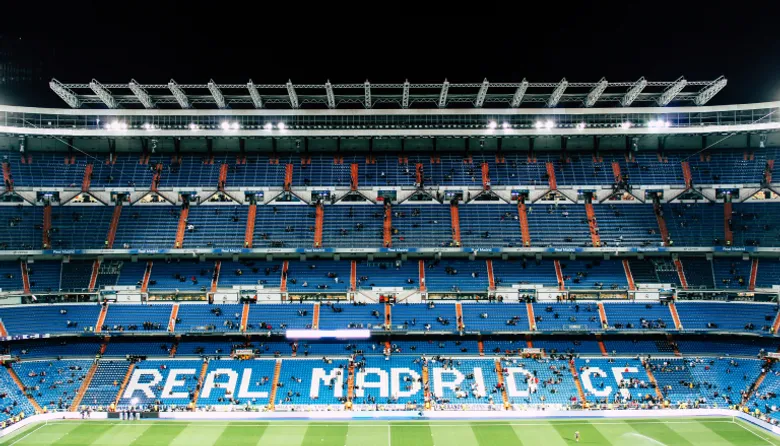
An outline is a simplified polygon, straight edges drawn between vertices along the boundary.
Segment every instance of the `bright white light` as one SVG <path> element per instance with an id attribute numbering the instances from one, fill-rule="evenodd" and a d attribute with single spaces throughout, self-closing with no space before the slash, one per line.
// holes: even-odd
<path id="1" fill-rule="evenodd" d="M 122 122 L 121 124 L 120 122 L 120 129 L 123 130 L 127 130 L 128 127 L 126 123 Z"/>
<path id="2" fill-rule="evenodd" d="M 495 129 L 497 128 L 497 124 L 496 121 L 490 121 L 488 124 L 488 128 L 491 129 Z"/>
<path id="3" fill-rule="evenodd" d="M 623 129 L 627 129 L 631 127 L 632 125 L 633 124 L 629 121 L 626 121 L 622 123 L 621 126 Z"/>
<path id="4" fill-rule="evenodd" d="M 502 124 L 502 128 L 505 130 L 509 129 L 510 128 L 510 124 L 507 122 L 503 122 Z"/>
<path id="5" fill-rule="evenodd" d="M 581 122 L 577 124 L 576 128 L 579 130 L 584 130 L 586 126 L 587 125 L 583 122 Z"/>
<path id="6" fill-rule="evenodd" d="M 132 399 L 131 400 L 131 404 L 132 406 L 136 406 L 139 402 L 138 398 L 134 398 Z"/>
<path id="7" fill-rule="evenodd" d="M 278 129 L 281 130 L 285 130 L 286 126 L 284 122 L 279 122 L 277 125 Z"/>
<path id="8" fill-rule="evenodd" d="M 268 131 L 272 130 L 273 128 L 273 127 L 272 123 L 269 122 L 264 125 L 264 129 Z"/>
<path id="9" fill-rule="evenodd" d="M 648 127 L 653 128 L 667 128 L 671 125 L 670 124 L 669 122 L 662 119 L 658 119 L 656 120 L 652 120 L 648 122 Z"/>
<path id="10" fill-rule="evenodd" d="M 108 123 L 104 125 L 104 127 L 106 130 L 110 130 L 111 128 L 110 123 L 109 125 Z"/>
<path id="11" fill-rule="evenodd" d="M 329 338 L 352 339 L 368 339 L 371 335 L 370 330 L 362 329 L 347 329 L 325 330 L 289 329 L 285 331 L 285 336 L 289 339 L 312 339 Z"/>
<path id="12" fill-rule="evenodd" d="M 233 122 L 231 126 L 232 130 L 239 130 L 240 126 L 238 122 Z"/>
<path id="13" fill-rule="evenodd" d="M 198 125 L 194 123 L 190 123 L 189 127 L 191 129 L 189 130 L 195 131 L 199 129 L 199 127 Z"/>
<path id="14" fill-rule="evenodd" d="M 223 121 L 221 124 L 221 128 L 224 130 L 228 130 L 230 129 L 230 125 L 227 121 Z"/>
<path id="15" fill-rule="evenodd" d="M 147 123 L 144 123 L 143 126 L 144 129 L 147 130 L 151 130 L 152 127 L 151 124 Z"/>
<path id="16" fill-rule="evenodd" d="M 541 121 L 537 121 L 535 124 L 536 129 L 542 129 L 544 127 L 544 123 Z"/>
<path id="17" fill-rule="evenodd" d="M 555 127 L 555 123 L 551 120 L 547 120 L 545 123 L 545 128 L 549 130 Z"/>

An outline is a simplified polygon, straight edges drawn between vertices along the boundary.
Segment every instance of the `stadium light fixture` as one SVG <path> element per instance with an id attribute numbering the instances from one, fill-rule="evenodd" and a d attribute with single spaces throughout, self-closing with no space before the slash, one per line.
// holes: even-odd
<path id="1" fill-rule="evenodd" d="M 50 88 L 62 99 L 72 108 L 78 108 L 81 106 L 81 102 L 76 94 L 70 89 L 66 87 L 62 83 L 55 79 L 52 79 L 49 84 Z"/>
<path id="2" fill-rule="evenodd" d="M 188 98 L 184 92 L 175 81 L 171 79 L 168 84 L 169 89 L 178 103 L 183 109 L 187 109 L 191 108 L 191 104 Z"/>
<path id="3" fill-rule="evenodd" d="M 620 101 L 621 105 L 625 107 L 629 106 L 637 99 L 648 83 L 644 77 L 640 77 L 629 90 Z"/>
<path id="4" fill-rule="evenodd" d="M 547 120 L 545 123 L 545 129 L 549 130 L 555 127 L 555 125 L 554 121 L 550 120 Z"/>
<path id="5" fill-rule="evenodd" d="M 118 104 L 116 100 L 108 89 L 106 88 L 95 79 L 92 79 L 89 85 L 93 91 L 109 109 L 114 109 L 118 108 Z"/>
<path id="6" fill-rule="evenodd" d="M 511 107 L 515 108 L 519 107 L 522 102 L 529 85 L 529 82 L 524 78 L 521 83 L 517 88 L 514 94 L 510 103 Z"/>
<path id="7" fill-rule="evenodd" d="M 230 130 L 230 123 L 226 122 L 228 121 L 223 121 L 221 124 L 222 131 L 223 130 Z"/>
<path id="8" fill-rule="evenodd" d="M 727 82 L 727 78 L 721 76 L 711 84 L 701 90 L 694 99 L 694 103 L 697 105 L 704 105 L 726 86 Z"/>
<path id="9" fill-rule="evenodd" d="M 328 80 L 325 85 L 326 93 L 326 97 L 327 107 L 333 110 L 336 106 L 335 97 L 333 90 L 332 85 L 329 80 Z"/>
<path id="10" fill-rule="evenodd" d="M 264 125 L 264 129 L 267 131 L 271 131 L 273 128 L 273 124 L 269 122 Z"/>
<path id="11" fill-rule="evenodd" d="M 231 130 L 232 130 L 236 131 L 240 129 L 240 124 L 237 122 L 233 122 L 231 125 Z"/>
<path id="12" fill-rule="evenodd" d="M 593 107 L 597 102 L 606 89 L 608 85 L 608 81 L 603 77 L 591 90 L 588 94 L 585 101 L 585 107 Z"/>
<path id="13" fill-rule="evenodd" d="M 280 122 L 277 124 L 277 128 L 282 131 L 284 131 L 286 128 L 286 124 L 284 122 Z"/>
<path id="14" fill-rule="evenodd" d="M 536 129 L 540 130 L 544 128 L 544 123 L 541 121 L 536 121 L 535 126 Z"/>
<path id="15" fill-rule="evenodd" d="M 510 129 L 511 126 L 510 125 L 508 122 L 504 122 L 502 123 L 502 127 L 505 131 L 506 130 Z"/>
<path id="16" fill-rule="evenodd" d="M 249 92 L 252 102 L 255 108 L 260 109 L 263 105 L 261 96 L 255 85 L 251 79 L 247 84 L 247 88 Z"/>
<path id="17" fill-rule="evenodd" d="M 189 125 L 189 129 L 192 131 L 196 131 L 199 130 L 199 126 L 198 125 L 194 123 L 190 123 Z"/>
<path id="18" fill-rule="evenodd" d="M 481 108 L 484 104 L 489 86 L 489 81 L 485 78 L 478 92 L 476 100 L 474 104 L 475 108 Z"/>
<path id="19" fill-rule="evenodd" d="M 438 107 L 440 108 L 444 108 L 446 107 L 448 91 L 449 89 L 450 83 L 445 79 L 442 85 L 438 102 Z"/>
<path id="20" fill-rule="evenodd" d="M 663 106 L 667 105 L 684 89 L 687 84 L 687 80 L 682 77 L 680 77 L 671 85 L 665 89 L 661 95 L 657 100 L 658 105 Z"/>
<path id="21" fill-rule="evenodd" d="M 546 106 L 551 108 L 557 106 L 565 91 L 568 85 L 568 81 L 564 77 L 556 87 L 553 92 L 550 96 L 547 101 Z"/>
<path id="22" fill-rule="evenodd" d="M 488 124 L 488 128 L 492 130 L 497 128 L 498 125 L 496 121 L 490 121 Z"/>
<path id="23" fill-rule="evenodd" d="M 621 123 L 621 128 L 624 129 L 629 129 L 631 126 L 632 128 L 632 123 L 629 121 L 623 121 L 625 122 Z"/>
<path id="24" fill-rule="evenodd" d="M 144 88 L 135 80 L 131 79 L 129 86 L 130 89 L 142 105 L 147 109 L 151 109 L 155 107 L 155 105 L 151 98 Z"/>
<path id="25" fill-rule="evenodd" d="M 217 85 L 212 79 L 208 82 L 207 86 L 218 108 L 223 109 L 227 108 L 227 103 L 226 105 L 225 99 L 220 89 Z"/>
<path id="26" fill-rule="evenodd" d="M 584 130 L 586 126 L 585 122 L 581 122 L 576 125 L 577 130 Z"/>

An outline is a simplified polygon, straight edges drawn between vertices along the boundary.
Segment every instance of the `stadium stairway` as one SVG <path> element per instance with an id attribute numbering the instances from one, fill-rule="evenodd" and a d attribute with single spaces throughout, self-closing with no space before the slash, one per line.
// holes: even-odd
<path id="1" fill-rule="evenodd" d="M 548 178 L 548 183 L 550 190 L 557 190 L 557 183 L 555 169 L 553 163 L 548 161 L 546 164 L 546 170 Z"/>
<path id="2" fill-rule="evenodd" d="M 254 232 L 257 213 L 257 205 L 253 203 L 249 205 L 245 232 L 244 243 L 244 248 L 253 248 L 253 238 Z"/>
<path id="3" fill-rule="evenodd" d="M 112 249 L 116 237 L 117 229 L 119 224 L 120 218 L 122 211 L 122 206 L 117 204 L 114 208 L 111 222 L 105 243 L 106 249 Z"/>
<path id="4" fill-rule="evenodd" d="M 634 282 L 633 276 L 631 271 L 629 262 L 626 258 L 622 262 L 626 276 L 627 281 L 629 285 L 629 290 L 633 291 L 636 290 L 636 286 Z"/>
<path id="5" fill-rule="evenodd" d="M 43 228 L 42 232 L 43 236 L 43 240 L 42 241 L 44 250 L 51 248 L 51 240 L 52 218 L 52 208 L 51 204 L 46 204 L 43 209 Z"/>
<path id="6" fill-rule="evenodd" d="M 206 374 L 208 367 L 208 361 L 203 361 L 199 375 L 198 381 L 198 385 L 194 393 L 191 403 L 191 408 L 197 407 L 197 402 L 205 382 Z"/>
<path id="7" fill-rule="evenodd" d="M 669 246 L 670 240 L 668 231 L 665 219 L 663 213 L 661 205 L 658 203 L 654 203 L 653 205 L 659 230 L 662 237 L 662 246 Z"/>
<path id="8" fill-rule="evenodd" d="M 688 286 L 685 274 L 681 260 L 678 258 L 674 260 L 674 264 L 676 268 L 680 282 L 683 288 L 687 290 Z"/>
<path id="9" fill-rule="evenodd" d="M 315 220 L 314 243 L 314 248 L 318 248 L 322 247 L 323 234 L 324 212 L 324 208 L 321 203 L 317 203 L 315 210 Z"/>
<path id="10" fill-rule="evenodd" d="M 26 261 L 21 261 L 20 264 L 21 269 L 23 286 L 23 290 L 25 294 L 30 294 L 31 290 L 28 270 L 28 266 Z"/>
<path id="11" fill-rule="evenodd" d="M 496 358 L 495 361 L 495 370 L 497 377 L 497 381 L 501 388 L 501 393 L 503 404 L 506 409 L 510 407 L 509 399 L 507 393 L 506 387 L 504 381 L 504 374 L 500 359 Z"/>
<path id="12" fill-rule="evenodd" d="M 728 201 L 724 203 L 724 218 L 723 216 L 724 223 L 724 229 L 725 241 L 728 247 L 732 245 L 734 240 L 732 228 L 732 202 Z"/>
<path id="13" fill-rule="evenodd" d="M 77 411 L 85 394 L 91 383 L 97 369 L 99 361 L 95 360 L 93 362 L 73 400 L 70 410 L 73 411 Z"/>
<path id="14" fill-rule="evenodd" d="M 244 303 L 243 305 L 241 319 L 240 331 L 242 332 L 246 332 L 247 328 L 248 320 L 249 319 L 250 307 L 249 303 Z"/>
<path id="15" fill-rule="evenodd" d="M 756 283 L 758 271 L 759 260 L 756 258 L 754 258 L 751 263 L 751 267 L 749 283 L 748 288 L 749 291 L 754 291 L 756 287 Z"/>
<path id="16" fill-rule="evenodd" d="M 531 240 L 529 228 L 527 211 L 525 203 L 520 202 L 518 205 L 518 212 L 521 234 L 523 247 L 531 247 Z"/>
<path id="17" fill-rule="evenodd" d="M 168 332 L 174 333 L 173 332 L 175 331 L 176 323 L 177 318 L 179 310 L 179 305 L 178 303 L 174 303 L 171 307 L 171 311 L 169 319 L 168 328 Z"/>
<path id="18" fill-rule="evenodd" d="M 97 281 L 100 269 L 100 260 L 96 259 L 93 263 L 88 288 L 89 291 L 94 291 Z"/>
<path id="19" fill-rule="evenodd" d="M 281 371 L 282 363 L 282 359 L 277 359 L 274 369 L 274 373 L 268 406 L 269 411 L 273 411 L 275 404 L 275 399 L 278 387 L 279 378 Z"/>
<path id="20" fill-rule="evenodd" d="M 586 203 L 585 206 L 586 213 L 591 239 L 592 246 L 597 247 L 601 246 L 601 243 L 598 226 L 595 214 L 592 203 Z"/>
<path id="21" fill-rule="evenodd" d="M 88 192 L 90 187 L 93 169 L 92 163 L 88 163 L 85 167 L 81 190 L 84 192 Z"/>
<path id="22" fill-rule="evenodd" d="M 3 162 L 2 167 L 4 179 L 4 183 L 6 192 L 13 192 L 13 181 L 10 164 L 7 162 Z"/>
<path id="23" fill-rule="evenodd" d="M 425 280 L 425 272 L 426 274 L 424 260 L 419 260 L 418 266 L 419 274 L 418 272 L 419 280 L 419 290 L 421 293 L 426 291 L 427 290 Z"/>
<path id="24" fill-rule="evenodd" d="M 383 236 L 383 246 L 387 248 L 392 247 L 392 212 L 391 205 L 386 204 L 384 208 Z"/>
<path id="25" fill-rule="evenodd" d="M 175 241 L 174 248 L 178 249 L 183 247 L 183 244 L 187 226 L 187 219 L 189 212 L 189 206 L 183 206 L 180 212 Z"/>
<path id="26" fill-rule="evenodd" d="M 142 293 L 146 293 L 148 290 L 149 283 L 153 266 L 153 261 L 149 260 L 147 263 L 142 280 L 141 291 Z"/>
<path id="27" fill-rule="evenodd" d="M 97 319 L 95 327 L 95 333 L 99 333 L 102 332 L 102 328 L 105 322 L 109 306 L 109 304 L 105 303 L 102 307 Z"/>
<path id="28" fill-rule="evenodd" d="M 668 306 L 676 329 L 680 330 L 683 328 L 681 324 L 680 320 L 675 303 L 674 302 L 670 302 Z"/>
<path id="29" fill-rule="evenodd" d="M 218 288 L 219 277 L 221 270 L 221 260 L 217 260 L 215 263 L 214 271 L 212 277 L 211 287 L 210 289 L 212 293 L 216 292 Z"/>
<path id="30" fill-rule="evenodd" d="M 452 239 L 454 246 L 459 247 L 461 246 L 461 238 L 460 227 L 459 212 L 458 205 L 454 203 L 450 207 L 451 220 L 452 232 Z"/>
<path id="31" fill-rule="evenodd" d="M 10 364 L 6 364 L 5 367 L 8 373 L 11 378 L 16 384 L 21 392 L 25 395 L 29 402 L 35 409 L 37 413 L 44 413 L 41 407 L 33 397 L 32 397 L 25 391 L 25 387 L 16 372 L 11 366 Z"/>

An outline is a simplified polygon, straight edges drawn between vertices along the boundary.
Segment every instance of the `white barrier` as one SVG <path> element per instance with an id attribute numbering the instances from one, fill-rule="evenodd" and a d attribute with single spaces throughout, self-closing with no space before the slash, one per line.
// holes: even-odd
<path id="1" fill-rule="evenodd" d="M 159 412 L 160 420 L 230 420 L 234 421 L 261 420 L 364 420 L 368 419 L 381 420 L 415 419 L 436 420 L 481 420 L 548 419 L 557 418 L 561 419 L 634 418 L 725 417 L 737 418 L 780 436 L 780 426 L 774 426 L 742 412 L 725 409 L 660 409 L 656 410 L 577 410 L 545 411 L 535 410 L 521 411 L 384 411 L 334 412 L 330 411 L 302 412 Z M 81 414 L 74 412 L 64 412 L 31 416 L 1 431 L 0 438 L 31 424 L 64 419 L 81 420 Z M 83 421 L 105 420 L 108 414 L 104 412 L 93 412 L 90 418 Z"/>

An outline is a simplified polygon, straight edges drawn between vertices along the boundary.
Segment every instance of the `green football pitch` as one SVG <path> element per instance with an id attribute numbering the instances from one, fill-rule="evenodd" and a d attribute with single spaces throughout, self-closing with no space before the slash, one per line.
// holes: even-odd
<path id="1" fill-rule="evenodd" d="M 780 445 L 780 437 L 741 421 L 730 418 L 677 418 L 673 419 L 593 419 L 485 421 L 380 421 L 320 422 L 281 421 L 261 422 L 190 422 L 155 420 L 123 421 L 57 421 L 32 425 L 0 441 L 0 445 L 182 445 L 187 446 L 214 445 L 237 446 L 251 445 L 266 446 L 357 446 L 392 445 L 457 446 L 568 445 L 572 444 L 599 445 L 661 446 L 666 445 Z M 582 435 L 578 444 L 574 441 L 575 431 Z"/>

